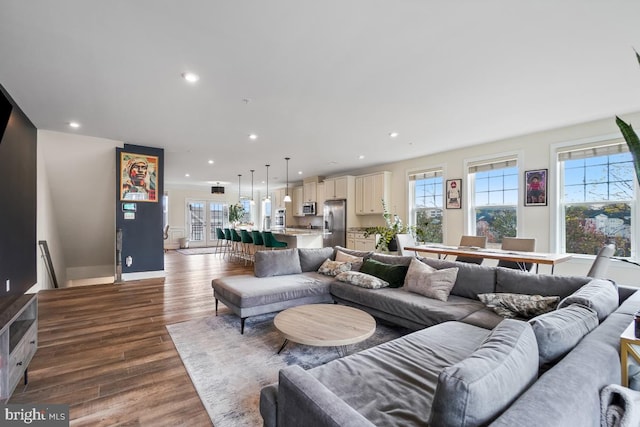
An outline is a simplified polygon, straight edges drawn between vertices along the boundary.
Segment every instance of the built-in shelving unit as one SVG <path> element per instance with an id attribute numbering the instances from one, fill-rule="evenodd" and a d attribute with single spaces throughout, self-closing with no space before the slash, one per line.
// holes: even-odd
<path id="1" fill-rule="evenodd" d="M 37 349 L 37 319 L 38 311 L 36 294 L 26 294 L 19 297 L 8 305 L 0 314 L 0 400 L 5 404 L 22 378 L 26 384 L 28 366 Z"/>

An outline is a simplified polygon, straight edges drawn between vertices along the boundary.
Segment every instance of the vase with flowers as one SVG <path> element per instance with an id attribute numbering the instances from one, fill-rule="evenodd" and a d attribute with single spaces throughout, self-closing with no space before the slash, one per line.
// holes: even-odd
<path id="1" fill-rule="evenodd" d="M 383 217 L 385 221 L 385 225 L 381 226 L 367 227 L 364 231 L 364 238 L 368 237 L 371 235 L 379 235 L 376 244 L 376 249 L 382 252 L 397 251 L 397 245 L 396 236 L 399 234 L 403 234 L 414 233 L 415 227 L 404 224 L 397 214 L 390 214 L 384 200 L 382 200 L 383 210 Z"/>

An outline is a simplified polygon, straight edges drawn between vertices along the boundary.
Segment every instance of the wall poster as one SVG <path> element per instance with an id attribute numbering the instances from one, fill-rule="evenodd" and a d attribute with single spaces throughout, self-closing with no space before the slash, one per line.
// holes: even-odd
<path id="1" fill-rule="evenodd" d="M 121 152 L 120 161 L 120 200 L 132 200 L 146 202 L 158 202 L 157 188 L 158 172 L 158 157 L 134 153 Z"/>
<path id="2" fill-rule="evenodd" d="M 461 209 L 462 183 L 462 179 L 452 179 L 446 181 L 446 209 Z"/>
<path id="3" fill-rule="evenodd" d="M 525 197 L 525 206 L 547 206 L 547 177 L 548 169 L 541 169 L 539 170 L 535 170 L 525 171 L 526 194 Z"/>

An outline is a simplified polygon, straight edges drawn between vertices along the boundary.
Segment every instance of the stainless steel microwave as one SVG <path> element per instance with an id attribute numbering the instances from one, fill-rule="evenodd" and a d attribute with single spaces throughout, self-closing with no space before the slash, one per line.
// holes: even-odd
<path id="1" fill-rule="evenodd" d="M 304 202 L 303 205 L 303 214 L 306 215 L 315 215 L 316 213 L 316 202 Z"/>

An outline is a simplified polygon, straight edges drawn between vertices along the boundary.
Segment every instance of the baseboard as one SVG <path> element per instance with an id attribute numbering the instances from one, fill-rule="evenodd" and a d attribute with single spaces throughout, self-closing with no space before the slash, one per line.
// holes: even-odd
<path id="1" fill-rule="evenodd" d="M 150 271 L 130 273 L 122 273 L 122 281 L 142 280 L 146 279 L 166 277 L 166 273 L 163 269 L 162 271 Z"/>

